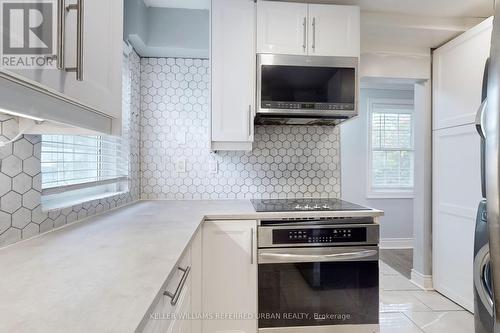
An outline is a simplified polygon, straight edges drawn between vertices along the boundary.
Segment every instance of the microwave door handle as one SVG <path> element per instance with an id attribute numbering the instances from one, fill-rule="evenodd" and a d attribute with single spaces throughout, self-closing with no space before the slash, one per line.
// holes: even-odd
<path id="1" fill-rule="evenodd" d="M 316 49 L 316 18 L 314 17 L 312 22 L 313 36 L 312 47 L 314 53 Z"/>
<path id="2" fill-rule="evenodd" d="M 378 254 L 378 250 L 361 250 L 363 251 L 346 252 L 330 254 L 313 255 L 301 254 L 279 253 L 268 253 L 264 252 L 259 254 L 260 258 L 268 261 L 270 260 L 276 262 L 298 262 L 329 261 L 343 261 L 359 259 L 367 258 L 375 256 Z"/>
<path id="3" fill-rule="evenodd" d="M 302 45 L 304 53 L 306 52 L 306 47 L 307 47 L 306 43 L 307 35 L 307 19 L 305 16 L 303 19 L 303 45 Z"/>

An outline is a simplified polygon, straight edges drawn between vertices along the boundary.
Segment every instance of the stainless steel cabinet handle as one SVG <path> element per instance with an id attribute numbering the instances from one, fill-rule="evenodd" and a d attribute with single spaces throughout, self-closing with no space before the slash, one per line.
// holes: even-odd
<path id="1" fill-rule="evenodd" d="M 184 269 L 185 268 L 178 267 L 178 271 L 179 270 L 183 272 L 183 274 L 179 283 L 174 293 L 167 291 L 164 292 L 164 295 L 169 297 L 172 300 L 170 302 L 172 306 L 175 306 L 177 303 L 181 293 L 191 269 L 189 266 Z"/>
<path id="2" fill-rule="evenodd" d="M 58 0 L 57 15 L 57 49 L 56 53 L 57 69 L 62 70 L 64 69 L 65 63 L 64 59 L 65 59 L 65 30 L 65 0 Z"/>
<path id="3" fill-rule="evenodd" d="M 286 253 L 261 253 L 260 257 L 264 259 L 270 259 L 284 261 L 310 261 L 314 260 L 333 261 L 341 261 L 346 260 L 359 259 L 374 256 L 378 254 L 378 250 L 365 250 L 361 251 L 349 252 L 330 254 L 320 255 L 292 254 Z"/>
<path id="4" fill-rule="evenodd" d="M 254 262 L 254 228 L 251 228 L 251 243 L 250 247 L 251 255 L 251 263 L 253 266 Z"/>
<path id="5" fill-rule="evenodd" d="M 307 19 L 308 18 L 304 17 L 303 22 L 303 49 L 305 53 L 306 51 L 306 47 L 307 47 L 306 43 L 307 35 Z"/>
<path id="6" fill-rule="evenodd" d="M 313 32 L 313 36 L 312 47 L 313 51 L 315 51 L 316 45 L 316 18 L 313 18 L 312 25 Z"/>
<path id="7" fill-rule="evenodd" d="M 83 81 L 83 53 L 84 31 L 84 0 L 77 0 L 77 3 L 66 6 L 67 11 L 73 10 L 77 10 L 77 46 L 76 63 L 76 67 L 66 68 L 67 72 L 76 72 L 76 79 L 79 81 Z"/>

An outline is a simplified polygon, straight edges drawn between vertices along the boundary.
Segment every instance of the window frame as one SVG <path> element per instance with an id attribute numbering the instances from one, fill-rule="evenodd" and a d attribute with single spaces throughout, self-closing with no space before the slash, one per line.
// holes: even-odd
<path id="1" fill-rule="evenodd" d="M 377 98 L 367 97 L 367 171 L 366 194 L 367 199 L 409 199 L 414 198 L 415 184 L 407 190 L 403 188 L 374 188 L 372 183 L 373 169 L 373 153 L 374 151 L 372 145 L 372 125 L 374 109 L 374 105 L 381 105 L 402 106 L 406 108 L 411 108 L 411 112 L 401 111 L 394 111 L 394 113 L 403 113 L 412 115 L 411 133 L 411 141 L 412 149 L 403 149 L 414 152 L 414 159 L 415 157 L 415 114 L 414 101 L 410 99 L 382 98 Z M 415 182 L 415 161 L 413 158 L 413 179 Z M 397 151 L 401 151 L 401 149 L 397 149 Z"/>

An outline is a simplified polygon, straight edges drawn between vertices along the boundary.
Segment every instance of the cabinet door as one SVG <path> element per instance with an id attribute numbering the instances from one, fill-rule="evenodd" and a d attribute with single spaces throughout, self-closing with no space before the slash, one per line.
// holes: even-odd
<path id="1" fill-rule="evenodd" d="M 433 60 L 433 129 L 437 129 L 473 123 L 478 109 L 481 103 L 481 98 L 483 75 L 486 61 L 489 56 L 492 27 L 492 18 L 490 18 L 434 51 Z"/>
<path id="2" fill-rule="evenodd" d="M 67 73 L 64 87 L 64 93 L 73 98 L 117 119 L 121 118 L 123 42 L 123 1 L 85 0 L 84 19 L 83 64 L 83 81 L 76 80 L 75 73 Z M 76 48 L 77 24 L 75 11 L 70 11 L 67 16 L 66 25 L 66 52 L 65 61 L 67 67 L 74 67 L 76 63 Z"/>
<path id="3" fill-rule="evenodd" d="M 84 0 L 83 43 L 83 81 L 78 81 L 74 72 L 54 69 L 36 69 L 10 70 L 21 78 L 27 79 L 33 85 L 44 88 L 48 88 L 66 98 L 79 104 L 84 109 L 79 114 L 67 114 L 66 124 L 78 126 L 89 122 L 78 118 L 86 117 L 85 111 L 103 114 L 114 119 L 113 127 L 117 135 L 121 127 L 121 119 L 123 39 L 123 1 Z M 65 45 L 65 68 L 76 67 L 77 30 L 77 14 L 74 9 L 66 13 L 64 41 Z M 49 114 L 45 119 L 60 121 L 57 117 L 53 117 Z M 66 5 L 74 4 L 77 0 L 67 0 Z M 49 110 L 38 112 L 42 115 L 48 114 Z M 69 113 L 74 110 L 67 108 Z M 93 126 L 98 129 L 100 125 Z"/>
<path id="4" fill-rule="evenodd" d="M 259 1 L 257 5 L 257 53 L 267 53 L 301 55 L 307 54 L 307 21 L 308 5 L 301 3 L 280 2 L 268 1 Z"/>
<path id="5" fill-rule="evenodd" d="M 192 313 L 191 308 L 192 304 L 191 303 L 191 277 L 189 276 L 181 292 L 181 294 L 177 303 L 174 308 L 173 306 L 170 313 L 175 314 L 175 319 L 170 322 L 168 328 L 164 331 L 167 333 L 192 333 L 192 322 L 188 316 Z"/>
<path id="6" fill-rule="evenodd" d="M 203 227 L 203 313 L 234 313 L 257 314 L 257 277 L 256 240 L 256 221 L 225 221 L 217 222 L 207 221 Z M 203 333 L 223 333 L 227 332 L 252 333 L 257 332 L 257 320 L 206 320 L 203 324 Z"/>
<path id="7" fill-rule="evenodd" d="M 325 5 L 315 4 L 309 4 L 309 54 L 321 56 L 335 56 L 360 57 L 360 12 L 359 7 L 355 6 Z"/>
<path id="8" fill-rule="evenodd" d="M 250 143 L 250 150 L 254 129 L 253 122 L 255 106 L 255 70 L 256 66 L 255 47 L 255 3 L 251 0 L 212 0 L 211 24 L 212 98 L 212 131 L 211 135 L 212 143 L 212 148 L 224 150 L 223 143 Z"/>
<path id="9" fill-rule="evenodd" d="M 191 246 L 191 312 L 195 315 L 201 315 L 203 311 L 202 308 L 202 280 L 203 282 L 202 273 L 202 232 L 203 231 L 199 230 L 192 241 Z M 198 319 L 191 320 L 191 329 L 192 333 L 202 333 L 202 321 Z"/>
<path id="10" fill-rule="evenodd" d="M 438 291 L 470 311 L 473 311 L 473 248 L 476 212 L 481 199 L 480 170 L 480 139 L 473 124 L 460 126 L 433 131 L 433 280 L 434 288 Z"/>

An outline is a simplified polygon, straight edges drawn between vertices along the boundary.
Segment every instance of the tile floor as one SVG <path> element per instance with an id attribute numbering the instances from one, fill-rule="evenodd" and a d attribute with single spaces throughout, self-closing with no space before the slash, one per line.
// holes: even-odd
<path id="1" fill-rule="evenodd" d="M 408 279 L 383 262 L 380 262 L 380 319 L 381 333 L 441 333 L 445 332 L 462 333 L 474 333 L 474 324 L 473 315 L 456 304 L 434 291 L 427 292 L 421 290 L 410 282 Z"/>

